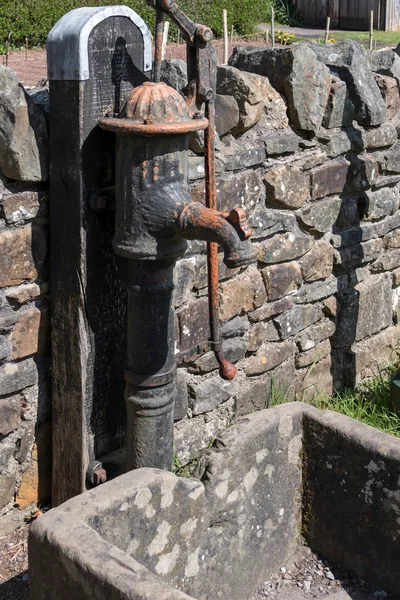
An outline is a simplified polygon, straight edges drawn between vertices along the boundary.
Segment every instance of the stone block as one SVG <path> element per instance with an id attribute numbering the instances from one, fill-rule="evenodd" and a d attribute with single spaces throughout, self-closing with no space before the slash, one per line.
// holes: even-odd
<path id="1" fill-rule="evenodd" d="M 0 274 L 0 287 L 12 286 L 17 285 L 26 280 L 31 281 L 36 279 L 42 268 L 47 252 L 47 230 L 44 226 L 34 225 L 28 225 L 20 229 L 8 229 L 0 231 L 0 260 L 2 267 Z"/>
<path id="2" fill-rule="evenodd" d="M 175 288 L 174 295 L 175 307 L 178 308 L 183 304 L 189 301 L 194 285 L 196 274 L 195 261 L 192 259 L 183 259 L 177 262 L 174 272 L 174 282 Z"/>
<path id="3" fill-rule="evenodd" d="M 234 175 L 224 175 L 217 178 L 217 207 L 220 212 L 230 212 L 233 208 L 240 207 L 244 209 L 248 217 L 255 206 L 262 198 L 264 189 L 261 178 L 257 172 L 253 171 L 245 171 L 247 172 L 238 173 Z M 205 203 L 205 189 L 203 181 L 192 188 L 192 201 Z"/>
<path id="4" fill-rule="evenodd" d="M 394 145 L 393 144 L 392 148 L 385 153 L 385 159 L 386 157 L 384 168 L 389 172 L 396 173 L 400 173 L 400 143 L 398 143 Z"/>
<path id="5" fill-rule="evenodd" d="M 37 218 L 42 218 L 47 217 L 48 211 L 48 194 L 30 191 L 26 191 L 4 196 L 0 201 L 0 205 L 2 205 L 4 215 L 7 225 L 16 225 Z"/>
<path id="6" fill-rule="evenodd" d="M 44 351 L 48 348 L 50 339 L 50 312 L 48 307 L 42 307 L 40 308 L 34 307 L 22 312 L 11 335 L 10 339 L 12 346 L 12 357 L 14 360 L 26 357 L 35 353 Z"/>
<path id="7" fill-rule="evenodd" d="M 306 352 L 302 352 L 296 356 L 295 362 L 296 368 L 301 369 L 308 367 L 317 363 L 327 356 L 331 353 L 331 346 L 330 342 L 327 338 L 317 346 Z"/>
<path id="8" fill-rule="evenodd" d="M 232 381 L 226 381 L 221 379 L 219 375 L 215 375 L 208 379 L 204 380 L 200 377 L 198 382 L 191 378 L 188 382 L 189 396 L 189 405 L 194 416 L 210 412 L 221 404 L 225 402 L 230 398 L 236 395 L 239 389 L 239 382 L 237 377 Z"/>
<path id="9" fill-rule="evenodd" d="M 372 239 L 368 241 L 351 246 L 340 248 L 338 252 L 335 253 L 334 258 L 334 263 L 340 265 L 345 269 L 351 269 L 372 261 L 378 258 L 383 247 L 383 239 Z"/>
<path id="10" fill-rule="evenodd" d="M 358 224 L 360 220 L 359 207 L 359 196 L 346 196 L 341 196 L 342 203 L 336 223 L 336 226 L 344 229 Z"/>
<path id="11" fill-rule="evenodd" d="M 364 382 L 368 377 L 378 377 L 383 369 L 390 365 L 392 365 L 397 358 L 397 353 L 398 341 L 400 338 L 400 326 L 396 325 L 388 328 L 376 335 L 368 339 L 353 344 L 351 351 L 353 358 L 352 371 L 347 378 L 354 383 L 352 384 Z"/>
<path id="12" fill-rule="evenodd" d="M 231 131 L 235 136 L 246 131 L 255 125 L 261 118 L 264 108 L 264 103 L 262 93 L 246 74 L 231 66 L 218 66 L 217 71 L 217 93 L 223 95 L 232 96 L 237 102 L 239 109 L 239 120 L 238 125 Z"/>
<path id="13" fill-rule="evenodd" d="M 220 137 L 228 133 L 233 130 L 235 130 L 238 125 L 240 117 L 239 107 L 237 102 L 233 96 L 216 94 L 215 102 L 216 120 L 216 129 L 217 133 Z"/>
<path id="14" fill-rule="evenodd" d="M 268 267 L 261 270 L 266 288 L 269 301 L 274 301 L 293 293 L 301 286 L 303 281 L 299 265 L 297 262 L 293 262 L 267 266 Z"/>
<path id="15" fill-rule="evenodd" d="M 179 330 L 179 336 L 177 343 L 180 351 L 188 350 L 194 346 L 203 342 L 209 338 L 209 317 L 208 298 L 201 298 L 194 301 L 187 306 L 176 313 L 177 315 Z"/>
<path id="16" fill-rule="evenodd" d="M 236 317 L 229 321 L 223 324 L 220 329 L 221 337 L 227 339 L 235 337 L 242 336 L 246 334 L 249 328 L 249 322 L 247 316 L 241 317 Z"/>
<path id="17" fill-rule="evenodd" d="M 311 171 L 311 195 L 314 200 L 335 194 L 342 193 L 346 185 L 350 163 L 345 158 L 341 158 L 330 162 L 318 167 L 317 167 Z"/>
<path id="18" fill-rule="evenodd" d="M 188 180 L 191 182 L 200 179 L 204 179 L 205 175 L 204 157 L 198 156 L 189 155 L 188 164 Z M 222 172 L 226 169 L 224 164 L 217 155 L 216 160 L 216 170 L 217 174 Z"/>
<path id="19" fill-rule="evenodd" d="M 260 202 L 251 213 L 248 219 L 249 224 L 252 230 L 252 239 L 255 240 L 259 238 L 269 236 L 278 233 L 292 232 L 296 225 L 296 216 L 289 211 L 273 209 L 267 209 Z"/>
<path id="20" fill-rule="evenodd" d="M 278 328 L 281 336 L 283 340 L 295 335 L 312 324 L 318 321 L 322 318 L 322 311 L 317 306 L 310 305 L 306 306 L 298 306 L 291 310 L 275 318 L 274 321 Z"/>
<path id="21" fill-rule="evenodd" d="M 400 181 L 400 176 L 398 173 L 397 175 L 383 176 L 378 176 L 375 181 L 374 184 L 375 189 L 378 189 L 384 187 L 393 186 L 399 183 Z"/>
<path id="22" fill-rule="evenodd" d="M 317 243 L 303 259 L 301 265 L 301 273 L 305 283 L 309 283 L 323 279 L 327 279 L 332 273 L 334 252 L 332 245 L 326 242 L 322 241 Z"/>
<path id="23" fill-rule="evenodd" d="M 396 212 L 396 213 L 380 222 L 375 224 L 375 234 L 380 237 L 383 236 L 397 228 L 400 227 L 400 214 Z"/>
<path id="24" fill-rule="evenodd" d="M 331 372 L 331 357 L 327 356 L 320 361 L 309 368 L 301 369 L 296 372 L 296 396 L 298 400 L 306 402 L 311 401 L 317 396 L 321 395 L 332 395 L 333 391 L 333 378 Z"/>
<path id="25" fill-rule="evenodd" d="M 384 122 L 386 115 L 386 107 L 372 72 L 368 54 L 360 43 L 347 39 L 334 44 L 324 45 L 309 43 L 309 47 L 313 50 L 318 58 L 336 75 L 347 84 L 350 99 L 355 108 L 355 119 L 364 126 L 377 126 Z"/>
<path id="26" fill-rule="evenodd" d="M 397 269 L 392 272 L 393 284 L 394 287 L 400 286 L 400 269 Z"/>
<path id="27" fill-rule="evenodd" d="M 228 63 L 242 70 L 267 76 L 274 88 L 286 98 L 288 105 L 288 114 L 290 123 L 297 129 L 316 131 L 321 126 L 331 87 L 331 76 L 329 70 L 316 59 L 315 55 L 305 44 L 289 46 L 291 48 L 252 48 L 236 47 Z"/>
<path id="28" fill-rule="evenodd" d="M 292 232 L 274 236 L 262 242 L 259 249 L 259 262 L 266 264 L 271 264 L 290 261 L 301 257 L 309 251 L 314 246 L 315 242 L 310 236 L 302 234 L 298 231 Z"/>
<path id="29" fill-rule="evenodd" d="M 8 67 L 0 66 L 0 170 L 4 176 L 10 179 L 21 181 L 46 181 L 48 177 L 48 137 L 46 120 L 32 99 L 25 91 L 14 72 Z"/>
<path id="30" fill-rule="evenodd" d="M 350 97 L 346 83 L 333 75 L 330 92 L 323 119 L 322 125 L 327 129 L 341 127 L 347 127 L 351 125 L 355 116 L 355 111 L 354 106 L 350 99 Z"/>
<path id="31" fill-rule="evenodd" d="M 274 88 L 267 77 L 246 71 L 246 75 L 250 80 L 259 90 L 261 92 L 264 103 L 265 123 L 269 129 L 276 130 L 280 130 L 288 128 L 289 124 L 287 113 L 287 105 L 284 99 Z"/>
<path id="32" fill-rule="evenodd" d="M 262 377 L 249 383 L 243 390 L 243 393 L 238 394 L 236 402 L 236 413 L 238 417 L 253 413 L 253 412 L 262 410 L 269 407 L 271 392 L 271 379 L 268 377 Z"/>
<path id="33" fill-rule="evenodd" d="M 253 147 L 244 149 L 234 153 L 225 155 L 226 163 L 225 165 L 226 171 L 232 171 L 241 170 L 245 168 L 253 167 L 261 164 L 266 160 L 265 148 L 258 146 Z"/>
<path id="34" fill-rule="evenodd" d="M 378 128 L 364 129 L 362 132 L 362 136 L 364 143 L 364 148 L 372 150 L 389 147 L 396 143 L 398 140 L 397 132 L 395 126 L 390 123 L 385 123 Z M 400 95 L 399 97 L 399 104 L 400 102 Z"/>
<path id="35" fill-rule="evenodd" d="M 374 275 L 359 284 L 347 293 L 341 295 L 339 300 L 340 306 L 335 334 L 332 339 L 332 346 L 336 348 L 349 346 L 353 343 L 379 332 L 392 324 L 392 280 L 389 274 Z"/>
<path id="36" fill-rule="evenodd" d="M 14 496 L 15 482 L 16 477 L 15 474 L 7 474 L 3 475 L 0 475 L 0 511 L 12 501 Z"/>
<path id="37" fill-rule="evenodd" d="M 295 400 L 296 390 L 296 369 L 294 355 L 269 373 L 272 382 L 271 397 L 271 402 L 273 403 L 275 399 L 280 400 L 283 398 L 285 402 L 292 402 Z"/>
<path id="38" fill-rule="evenodd" d="M 352 246 L 371 239 L 371 238 L 375 237 L 375 229 L 372 223 L 361 223 L 358 227 L 354 227 L 340 232 L 340 234 L 333 234 L 331 237 L 331 243 L 334 248 L 342 248 L 348 246 Z"/>
<path id="39" fill-rule="evenodd" d="M 38 380 L 38 372 L 34 359 L 30 358 L 16 363 L 7 363 L 1 366 L 0 367 L 0 396 L 12 394 L 15 392 L 36 384 Z"/>
<path id="40" fill-rule="evenodd" d="M 198 459 L 201 452 L 209 448 L 219 433 L 225 429 L 231 423 L 235 416 L 235 400 L 232 398 L 217 407 L 214 411 L 189 418 L 185 418 L 175 424 L 174 439 L 175 450 L 182 464 L 186 464 L 192 459 Z"/>
<path id="41" fill-rule="evenodd" d="M 379 167 L 373 156 L 365 154 L 355 157 L 353 156 L 351 160 L 351 164 L 349 168 L 347 186 L 351 190 L 364 190 L 369 188 L 374 185 L 379 174 Z"/>
<path id="42" fill-rule="evenodd" d="M 50 290 L 50 283 L 33 283 L 31 284 L 24 284 L 10 288 L 5 291 L 5 295 L 9 302 L 14 305 L 21 305 L 32 299 L 36 298 L 41 295 L 47 294 Z"/>
<path id="43" fill-rule="evenodd" d="M 257 323 L 249 330 L 248 352 L 257 352 L 264 342 L 271 342 L 280 341 L 280 336 L 278 330 L 273 321 L 262 321 Z"/>
<path id="44" fill-rule="evenodd" d="M 20 402 L 18 397 L 13 397 L 9 398 L 0 399 L 0 436 L 4 436 L 15 430 L 19 427 L 21 410 L 20 407 Z"/>
<path id="45" fill-rule="evenodd" d="M 178 369 L 176 379 L 176 393 L 174 405 L 174 420 L 175 422 L 179 421 L 184 418 L 187 414 L 188 410 L 188 391 L 187 387 L 186 374 L 184 369 Z"/>
<path id="46" fill-rule="evenodd" d="M 289 296 L 278 301 L 266 304 L 254 311 L 248 313 L 248 315 L 250 322 L 258 322 L 263 321 L 277 315 L 281 313 L 292 309 L 294 305 L 293 301 Z"/>
<path id="47" fill-rule="evenodd" d="M 299 146 L 301 138 L 293 133 L 291 132 L 282 132 L 282 133 L 269 136 L 263 140 L 265 145 L 266 155 L 269 156 L 281 155 L 295 152 L 299 150 Z"/>
<path id="48" fill-rule="evenodd" d="M 375 78 L 383 99 L 384 99 L 386 106 L 387 111 L 386 116 L 389 121 L 395 118 L 400 110 L 400 97 L 398 83 L 395 78 L 382 75 L 376 74 Z"/>
<path id="49" fill-rule="evenodd" d="M 236 363 L 242 359 L 243 359 L 247 351 L 248 343 L 246 339 L 241 337 L 233 337 L 223 340 L 222 346 L 225 359 L 231 363 Z M 208 373 L 219 368 L 219 364 L 213 351 L 206 353 L 191 364 L 188 369 L 190 373 L 199 374 L 203 374 Z"/>
<path id="50" fill-rule="evenodd" d="M 347 276 L 341 277 L 340 278 L 332 276 L 327 279 L 322 281 L 316 281 L 312 283 L 305 284 L 293 297 L 294 302 L 297 304 L 304 304 L 310 302 L 314 302 L 322 300 L 330 296 L 338 291 L 342 285 L 347 283 Z"/>
<path id="51" fill-rule="evenodd" d="M 193 284 L 193 288 L 195 291 L 199 291 L 207 287 L 208 283 L 207 258 L 208 257 L 196 255 L 193 257 L 195 270 L 195 275 Z M 231 269 L 227 267 L 223 261 L 224 257 L 223 253 L 218 253 L 218 265 L 219 281 L 223 281 L 231 278 L 237 275 L 240 271 L 240 269 Z"/>
<path id="52" fill-rule="evenodd" d="M 11 345 L 7 336 L 1 335 L 0 336 L 0 362 L 1 362 L 10 357 L 11 351 Z"/>
<path id="53" fill-rule="evenodd" d="M 31 453 L 32 452 L 35 439 L 35 427 L 36 423 L 32 422 L 27 423 L 25 427 L 19 443 L 19 448 L 15 456 L 19 464 L 23 464 Z"/>
<path id="54" fill-rule="evenodd" d="M 399 190 L 396 188 L 387 188 L 389 189 L 370 190 L 364 193 L 366 194 L 359 198 L 359 207 L 362 218 L 368 220 L 374 220 L 381 219 L 396 212 L 398 210 L 400 197 L 399 196 Z"/>
<path id="55" fill-rule="evenodd" d="M 318 346 L 322 342 L 333 335 L 336 328 L 335 323 L 328 319 L 323 319 L 301 332 L 297 340 L 297 344 L 301 352 L 306 352 Z"/>
<path id="56" fill-rule="evenodd" d="M 394 249 L 385 250 L 382 254 L 370 267 L 372 272 L 390 271 L 400 267 L 400 248 L 392 248 Z"/>
<path id="57" fill-rule="evenodd" d="M 336 319 L 337 314 L 338 310 L 338 302 L 336 296 L 330 296 L 330 297 L 324 300 L 323 303 L 323 311 L 326 316 L 330 318 Z"/>
<path id="58" fill-rule="evenodd" d="M 295 351 L 295 346 L 294 342 L 290 340 L 276 343 L 269 343 L 263 344 L 256 354 L 247 358 L 244 363 L 244 371 L 248 377 L 256 376 L 270 371 L 294 355 Z"/>
<path id="59" fill-rule="evenodd" d="M 400 248 L 400 232 L 399 230 L 395 230 L 385 235 L 383 240 L 384 246 L 386 249 Z"/>
<path id="60" fill-rule="evenodd" d="M 16 452 L 16 445 L 15 440 L 12 439 L 13 436 L 9 436 L 0 441 L 0 473 L 8 473 L 12 472 L 15 466 L 15 462 L 14 455 Z M 2 522 L 2 518 L 0 518 L 0 523 Z M 1 531 L 1 525 L 0 527 L 0 533 Z"/>
<path id="61" fill-rule="evenodd" d="M 250 268 L 241 275 L 232 280 L 222 283 L 220 287 L 220 320 L 226 321 L 243 312 L 246 313 L 260 307 L 267 299 L 266 293 L 260 272 L 254 268 Z"/>
<path id="62" fill-rule="evenodd" d="M 369 51 L 369 60 L 372 72 L 394 78 L 400 87 L 400 60 L 398 55 L 392 49 L 386 48 L 378 50 Z"/>
<path id="63" fill-rule="evenodd" d="M 296 209 L 302 206 L 310 195 L 309 180 L 298 168 L 282 166 L 271 170 L 265 175 L 264 180 L 266 188 L 266 198 L 268 203 L 274 205 L 285 208 Z"/>
<path id="64" fill-rule="evenodd" d="M 161 81 L 167 84 L 178 92 L 182 93 L 183 88 L 187 86 L 188 82 L 187 75 L 187 65 L 185 61 L 178 59 L 167 59 L 162 61 L 161 68 Z"/>
<path id="65" fill-rule="evenodd" d="M 325 200 L 321 200 L 316 203 L 306 207 L 301 210 L 298 215 L 301 224 L 312 233 L 321 234 L 325 233 L 331 230 L 338 218 L 342 204 L 342 199 L 336 196 Z"/>

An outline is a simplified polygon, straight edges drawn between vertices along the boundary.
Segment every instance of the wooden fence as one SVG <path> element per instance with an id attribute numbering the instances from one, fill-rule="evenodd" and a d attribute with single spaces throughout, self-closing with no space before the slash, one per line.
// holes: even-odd
<path id="1" fill-rule="evenodd" d="M 295 4 L 304 18 L 306 25 L 318 27 L 325 27 L 327 15 L 331 17 L 331 28 L 336 28 L 352 30 L 360 30 L 364 31 L 369 30 L 370 20 L 370 11 L 374 10 L 374 28 L 389 31 L 400 31 L 400 0 L 293 0 Z"/>

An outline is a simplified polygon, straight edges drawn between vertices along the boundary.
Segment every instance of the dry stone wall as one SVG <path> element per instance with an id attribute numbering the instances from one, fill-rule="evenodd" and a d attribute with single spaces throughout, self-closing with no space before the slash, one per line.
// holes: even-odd
<path id="1" fill-rule="evenodd" d="M 257 265 L 232 272 L 224 267 L 221 255 L 220 290 L 222 331 L 225 354 L 239 369 L 234 382 L 221 382 L 212 352 L 182 363 L 179 372 L 179 408 L 176 414 L 176 449 L 183 462 L 190 460 L 233 418 L 269 406 L 273 393 L 308 400 L 316 393 L 329 393 L 360 382 L 394 359 L 399 336 L 400 237 L 399 87 L 400 59 L 393 50 L 366 52 L 358 43 L 347 41 L 332 45 L 296 44 L 288 48 L 236 48 L 227 66 L 218 68 L 217 93 L 235 99 L 241 116 L 228 133 L 223 132 L 217 148 L 219 210 L 228 211 L 237 205 L 245 208 L 259 253 Z M 184 352 L 203 340 L 208 327 L 205 256 L 196 243 L 188 256 L 178 263 L 176 306 L 177 310 L 178 352 Z M 191 144 L 190 173 L 193 200 L 203 201 L 204 187 L 202 165 L 197 146 Z M 223 120 L 230 123 L 227 108 Z"/>
<path id="2" fill-rule="evenodd" d="M 50 289 L 48 239 L 48 195 L 46 182 L 48 174 L 48 140 L 46 118 L 10 69 L 1 66 L 0 71 L 0 523 L 0 532 L 18 524 L 26 509 L 40 498 L 45 501 L 50 495 L 51 449 L 51 411 L 49 391 L 50 313 L 49 297 Z M 20 508 L 8 519 L 1 519 L 15 504 Z"/>
<path id="3" fill-rule="evenodd" d="M 218 209 L 226 212 L 239 205 L 246 210 L 258 251 L 257 265 L 229 271 L 220 257 L 221 326 L 225 356 L 239 368 L 234 382 L 221 381 L 214 354 L 193 351 L 208 338 L 208 312 L 205 244 L 193 241 L 176 269 L 176 353 L 179 362 L 175 436 L 176 453 L 183 465 L 195 457 L 235 418 L 267 407 L 274 393 L 306 400 L 318 392 L 330 393 L 335 389 L 352 386 L 374 373 L 393 358 L 400 334 L 400 140 L 400 58 L 391 49 L 368 53 L 352 41 L 323 47 L 306 43 L 285 48 L 236 48 L 228 66 L 218 67 L 217 136 Z M 0 77 L 10 93 L 0 95 L 0 514 L 6 513 L 16 503 L 22 508 L 48 496 L 48 475 L 51 464 L 51 416 L 49 390 L 50 309 L 47 234 L 47 91 L 42 88 L 26 93 L 8 68 L 1 67 Z M 189 176 L 193 200 L 204 202 L 204 136 L 195 134 L 190 138 Z M 163 70 L 163 79 L 181 91 L 186 84 L 185 63 L 167 60 Z"/>

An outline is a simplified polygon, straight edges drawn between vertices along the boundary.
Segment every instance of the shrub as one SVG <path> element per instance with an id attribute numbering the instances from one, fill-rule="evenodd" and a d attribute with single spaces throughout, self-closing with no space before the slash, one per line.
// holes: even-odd
<path id="1" fill-rule="evenodd" d="M 102 3 L 97 0 L 0 0 L 1 5 L 0 16 L 0 43 L 6 39 L 10 31 L 12 32 L 12 46 L 17 47 L 23 45 L 27 36 L 30 46 L 44 46 L 49 32 L 53 25 L 66 13 L 74 8 L 85 6 L 97 6 Z M 222 34 L 222 12 L 223 8 L 228 8 L 228 25 L 230 29 L 233 24 L 236 34 L 240 35 L 251 33 L 255 30 L 256 24 L 267 21 L 270 0 L 231 0 L 230 4 L 223 0 L 180 0 L 179 4 L 189 17 L 195 21 L 210 26 L 217 36 Z M 146 22 L 152 31 L 154 26 L 155 16 L 155 11 L 147 6 L 145 0 L 125 0 L 125 4 L 137 12 Z M 121 4 L 121 0 L 107 0 L 106 5 Z M 171 27 L 171 39 L 177 36 L 177 29 Z"/>
<path id="2" fill-rule="evenodd" d="M 300 26 L 303 24 L 303 20 L 298 10 L 293 4 L 291 0 L 273 0 L 273 4 L 275 11 L 275 21 L 281 25 L 294 26 Z"/>

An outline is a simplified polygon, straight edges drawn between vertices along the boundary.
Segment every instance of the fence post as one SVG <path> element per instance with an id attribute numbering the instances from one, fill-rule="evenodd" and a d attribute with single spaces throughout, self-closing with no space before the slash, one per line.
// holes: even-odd
<path id="1" fill-rule="evenodd" d="M 223 11 L 223 27 L 224 45 L 223 64 L 227 64 L 228 63 L 229 53 L 229 43 L 228 32 L 227 15 L 227 11 L 225 8 Z"/>
<path id="2" fill-rule="evenodd" d="M 330 21 L 331 21 L 330 17 L 327 17 L 326 27 L 325 40 L 325 44 L 327 44 L 329 39 L 330 27 Z"/>
<path id="3" fill-rule="evenodd" d="M 370 12 L 370 32 L 369 45 L 369 49 L 372 50 L 373 48 L 374 27 L 374 12 L 372 9 Z"/>
<path id="4" fill-rule="evenodd" d="M 275 12 L 273 8 L 271 8 L 271 34 L 272 46 L 274 49 L 275 45 Z"/>

